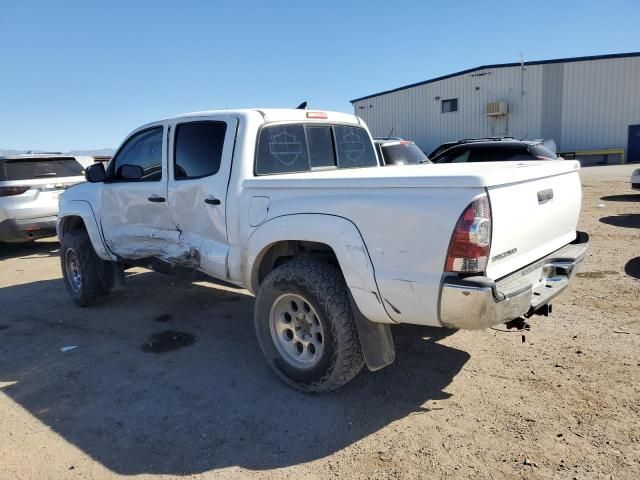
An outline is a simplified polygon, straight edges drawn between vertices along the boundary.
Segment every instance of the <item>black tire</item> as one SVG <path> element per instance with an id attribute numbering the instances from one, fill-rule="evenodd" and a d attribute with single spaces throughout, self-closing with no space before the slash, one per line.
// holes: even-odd
<path id="1" fill-rule="evenodd" d="M 88 306 L 93 304 L 108 294 L 108 290 L 104 288 L 100 280 L 98 269 L 102 267 L 101 263 L 101 259 L 97 257 L 87 233 L 85 230 L 74 230 L 65 234 L 62 239 L 60 253 L 61 264 L 65 285 L 71 297 L 76 304 L 83 307 Z M 80 282 L 79 286 L 72 281 L 75 272 L 69 271 L 68 263 L 67 259 L 69 255 L 74 255 L 77 260 L 77 271 L 80 275 Z"/>
<path id="2" fill-rule="evenodd" d="M 275 269 L 265 278 L 258 291 L 254 309 L 254 323 L 259 344 L 268 363 L 278 376 L 286 383 L 299 391 L 313 393 L 326 392 L 339 388 L 357 376 L 364 366 L 364 361 L 346 285 L 343 276 L 337 267 L 312 258 L 298 258 L 291 261 Z M 310 368 L 299 368 L 292 364 L 278 349 L 273 338 L 270 323 L 271 310 L 277 300 L 287 294 L 294 294 L 304 298 L 317 314 L 318 319 L 321 323 L 324 335 L 322 353 L 314 366 Z"/>

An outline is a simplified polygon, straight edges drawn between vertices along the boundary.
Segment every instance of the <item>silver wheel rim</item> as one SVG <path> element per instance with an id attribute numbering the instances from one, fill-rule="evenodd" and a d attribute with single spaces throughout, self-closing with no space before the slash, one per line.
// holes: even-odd
<path id="1" fill-rule="evenodd" d="M 272 339 L 279 353 L 291 365 L 300 369 L 306 369 L 313 368 L 323 356 L 325 338 L 324 331 L 319 316 L 311 304 L 302 296 L 295 294 L 285 294 L 278 297 L 271 306 L 269 322 Z"/>
<path id="2" fill-rule="evenodd" d="M 65 256 L 65 262 L 68 282 L 70 286 L 75 292 L 79 292 L 81 288 L 82 284 L 82 278 L 78 256 L 76 254 L 72 249 L 67 249 Z"/>

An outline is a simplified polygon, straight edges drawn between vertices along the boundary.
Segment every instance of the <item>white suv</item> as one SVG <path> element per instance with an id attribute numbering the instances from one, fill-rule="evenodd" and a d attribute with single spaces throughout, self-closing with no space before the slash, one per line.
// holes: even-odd
<path id="1" fill-rule="evenodd" d="M 40 154 L 36 155 L 0 156 L 0 242 L 13 242 L 28 241 L 56 235 L 56 220 L 58 212 L 58 198 L 63 191 L 70 186 L 84 181 L 83 168 L 74 157 L 61 155 Z"/>

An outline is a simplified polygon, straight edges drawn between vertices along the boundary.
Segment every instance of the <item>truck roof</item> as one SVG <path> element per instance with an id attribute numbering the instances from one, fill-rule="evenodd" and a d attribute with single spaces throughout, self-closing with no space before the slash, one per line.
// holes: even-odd
<path id="1" fill-rule="evenodd" d="M 185 119 L 193 117 L 200 117 L 218 115 L 232 115 L 240 117 L 251 115 L 258 113 L 264 118 L 265 122 L 288 121 L 310 121 L 317 120 L 333 122 L 356 124 L 362 124 L 359 118 L 351 114 L 326 110 L 282 108 L 256 108 L 254 109 L 211 110 L 186 113 L 170 117 L 163 120 Z M 308 114 L 321 113 L 326 114 L 327 119 L 320 119 L 309 117 Z"/>

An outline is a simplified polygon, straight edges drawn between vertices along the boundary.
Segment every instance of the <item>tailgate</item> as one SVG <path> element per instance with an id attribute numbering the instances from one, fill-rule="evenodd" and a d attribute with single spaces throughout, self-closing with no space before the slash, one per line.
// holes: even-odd
<path id="1" fill-rule="evenodd" d="M 491 204 L 493 226 L 491 250 L 487 268 L 487 276 L 496 280 L 545 256 L 576 239 L 576 229 L 581 206 L 581 186 L 578 172 L 574 170 L 570 172 L 548 177 L 487 188 Z"/>

